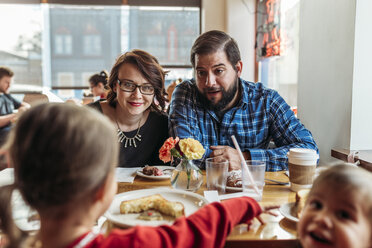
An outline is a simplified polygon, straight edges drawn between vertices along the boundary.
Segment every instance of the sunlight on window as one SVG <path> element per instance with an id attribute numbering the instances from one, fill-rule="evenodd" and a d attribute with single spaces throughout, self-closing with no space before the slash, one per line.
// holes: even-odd
<path id="1" fill-rule="evenodd" d="M 12 69 L 15 73 L 13 82 L 17 84 L 36 85 L 42 85 L 42 71 L 41 67 L 42 57 L 41 33 L 42 27 L 42 14 L 40 5 L 17 5 L 1 4 L 0 13 L 0 25 L 2 33 L 0 41 L 0 65 L 6 66 Z"/>
<path id="2" fill-rule="evenodd" d="M 132 49 L 143 49 L 154 55 L 164 67 L 168 67 L 167 84 L 172 81 L 181 78 L 185 79 L 191 77 L 191 66 L 189 60 L 189 55 L 192 44 L 200 32 L 200 9 L 193 7 L 157 7 L 125 6 L 98 6 L 53 4 L 35 5 L 13 4 L 0 4 L 0 27 L 4 34 L 0 42 L 0 64 L 10 67 L 15 73 L 14 84 L 48 85 L 58 94 L 65 99 L 69 97 L 81 98 L 82 87 L 88 89 L 88 72 L 96 73 L 103 70 L 109 71 L 114 63 L 116 58 L 122 53 Z M 42 59 L 48 61 L 43 64 Z"/>

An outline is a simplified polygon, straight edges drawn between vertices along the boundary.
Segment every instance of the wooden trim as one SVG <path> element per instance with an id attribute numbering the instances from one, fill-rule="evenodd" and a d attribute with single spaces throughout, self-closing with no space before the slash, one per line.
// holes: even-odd
<path id="1" fill-rule="evenodd" d="M 241 248 L 241 247 L 258 248 L 300 248 L 300 242 L 296 239 L 291 239 L 287 240 L 274 240 L 276 241 L 270 240 L 248 240 L 250 241 L 242 240 L 227 240 L 224 247 L 229 248 Z M 246 244 L 249 243 L 249 245 Z"/>
<path id="2" fill-rule="evenodd" d="M 372 172 L 372 150 L 358 150 L 358 157 L 356 161 L 354 162 L 358 161 L 360 162 L 359 166 L 364 168 Z M 331 150 L 331 156 L 335 158 L 339 159 L 346 162 L 348 161 L 348 156 L 350 153 L 356 151 L 354 150 L 344 149 L 338 148 L 334 148 L 332 149 Z"/>
<path id="3" fill-rule="evenodd" d="M 179 69 L 192 69 L 192 66 L 190 65 L 160 65 L 164 68 L 168 68 Z"/>
<path id="4" fill-rule="evenodd" d="M 80 89 L 86 90 L 90 88 L 87 86 L 52 86 L 51 89 L 54 90 L 82 90 Z"/>
<path id="5" fill-rule="evenodd" d="M 81 0 L 44 0 L 46 3 L 51 4 L 55 4 L 74 5 L 108 5 L 121 6 L 122 4 L 122 0 Z"/>
<path id="6" fill-rule="evenodd" d="M 132 6 L 170 6 L 189 7 L 200 7 L 201 5 L 201 0 L 128 0 L 128 4 Z"/>

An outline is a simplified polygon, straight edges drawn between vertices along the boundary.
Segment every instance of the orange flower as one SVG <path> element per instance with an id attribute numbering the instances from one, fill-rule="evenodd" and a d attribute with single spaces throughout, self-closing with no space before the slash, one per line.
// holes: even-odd
<path id="1" fill-rule="evenodd" d="M 165 163 L 171 161 L 171 149 L 173 149 L 178 142 L 179 140 L 179 138 L 177 136 L 175 139 L 172 137 L 171 137 L 166 140 L 161 148 L 160 147 L 159 154 L 159 158 Z"/>

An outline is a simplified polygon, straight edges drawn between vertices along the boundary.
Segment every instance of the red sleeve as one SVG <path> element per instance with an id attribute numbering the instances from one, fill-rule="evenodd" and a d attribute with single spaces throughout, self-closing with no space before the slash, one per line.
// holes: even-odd
<path id="1" fill-rule="evenodd" d="M 101 235 L 92 243 L 86 247 L 152 247 L 156 248 L 161 247 L 223 247 L 227 236 L 235 225 L 247 222 L 257 216 L 261 213 L 261 208 L 255 200 L 247 197 L 242 197 L 225 201 L 221 203 L 213 203 L 206 206 L 196 212 L 187 218 L 181 217 L 171 226 L 165 225 L 157 227 L 138 226 L 130 229 L 124 230 L 115 229 L 105 238 Z"/>

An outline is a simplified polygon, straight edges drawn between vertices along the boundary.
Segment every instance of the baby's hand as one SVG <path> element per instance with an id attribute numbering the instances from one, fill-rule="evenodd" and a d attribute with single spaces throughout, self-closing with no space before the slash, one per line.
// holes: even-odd
<path id="1" fill-rule="evenodd" d="M 279 205 L 268 205 L 264 206 L 260 204 L 262 211 L 261 215 L 262 214 L 264 214 L 263 213 L 271 215 L 276 217 L 277 215 L 278 217 L 278 214 L 271 210 L 277 209 L 281 206 Z M 260 217 L 262 216 L 260 215 L 256 217 L 257 219 L 262 225 L 265 224 L 264 220 Z"/>

